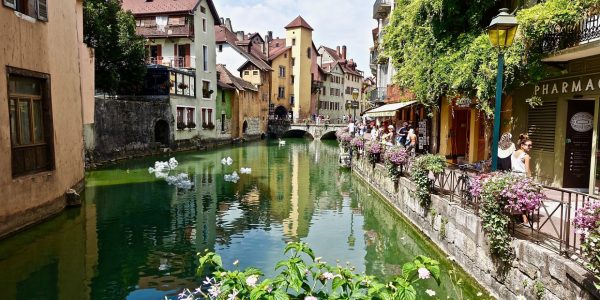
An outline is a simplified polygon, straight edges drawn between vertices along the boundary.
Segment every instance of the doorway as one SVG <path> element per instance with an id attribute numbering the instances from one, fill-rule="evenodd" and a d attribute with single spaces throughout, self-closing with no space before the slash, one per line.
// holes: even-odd
<path id="1" fill-rule="evenodd" d="M 450 132 L 450 136 L 452 153 L 453 158 L 457 159 L 461 156 L 464 160 L 468 154 L 469 144 L 469 131 L 470 111 L 465 109 L 453 110 L 455 111 L 451 111 L 452 124 L 452 128 Z"/>
<path id="2" fill-rule="evenodd" d="M 595 102 L 591 100 L 569 100 L 568 105 L 565 147 L 563 182 L 563 188 L 582 189 L 588 190 L 590 178 L 593 131 Z"/>
<path id="3" fill-rule="evenodd" d="M 161 120 L 157 121 L 154 128 L 154 132 L 155 142 L 168 146 L 170 143 L 170 131 L 168 123 L 164 120 Z"/>

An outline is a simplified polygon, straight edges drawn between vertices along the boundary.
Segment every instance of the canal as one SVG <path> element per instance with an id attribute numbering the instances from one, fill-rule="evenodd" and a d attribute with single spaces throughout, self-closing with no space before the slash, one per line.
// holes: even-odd
<path id="1" fill-rule="evenodd" d="M 435 290 L 439 299 L 454 298 L 474 299 L 483 289 L 461 271 L 454 274 L 455 280 L 463 283 L 455 289 L 447 272 L 457 267 L 354 175 L 350 171 L 338 169 L 338 149 L 335 141 L 310 141 L 291 138 L 284 147 L 274 141 L 253 143 L 242 146 L 205 152 L 174 154 L 179 163 L 177 171 L 188 173 L 195 186 L 192 190 L 180 190 L 149 174 L 148 169 L 157 160 L 167 161 L 169 156 L 133 160 L 88 173 L 83 207 L 69 209 L 52 219 L 0 242 L 0 289 L 4 299 L 153 299 L 175 298 L 180 289 L 197 287 L 199 280 L 195 275 L 197 260 L 196 253 L 209 249 L 222 255 L 225 265 L 231 266 L 233 261 L 240 260 L 240 267 L 256 266 L 273 275 L 276 262 L 284 258 L 282 251 L 287 241 L 305 241 L 327 262 L 351 263 L 360 272 L 364 271 L 386 281 L 400 272 L 402 264 L 421 254 L 440 260 L 442 269 L 442 284 L 438 287 L 435 283 L 418 287 L 422 291 L 428 288 Z M 225 181 L 223 176 L 243 167 L 251 168 L 251 174 L 241 174 L 237 183 Z M 229 166 L 220 163 L 223 157 L 232 157 L 233 163 Z"/>

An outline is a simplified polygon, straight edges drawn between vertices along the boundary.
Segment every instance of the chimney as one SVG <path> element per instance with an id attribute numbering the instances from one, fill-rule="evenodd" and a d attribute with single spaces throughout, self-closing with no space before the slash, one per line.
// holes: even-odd
<path id="1" fill-rule="evenodd" d="M 250 53 L 251 53 L 252 45 L 252 40 L 250 40 L 248 41 L 247 52 Z"/>
<path id="2" fill-rule="evenodd" d="M 337 46 L 336 49 L 337 55 L 340 56 L 341 56 L 340 47 L 341 46 Z"/>
<path id="3" fill-rule="evenodd" d="M 226 24 L 223 22 L 225 22 L 223 17 L 221 17 L 220 20 L 220 24 L 222 25 Z"/>
<path id="4" fill-rule="evenodd" d="M 268 31 L 267 34 L 269 43 L 271 40 L 273 40 L 273 33 L 272 31 Z"/>
<path id="5" fill-rule="evenodd" d="M 237 39 L 238 41 L 242 41 L 244 38 L 244 31 L 237 31 L 236 33 Z"/>
<path id="6" fill-rule="evenodd" d="M 342 48 L 341 56 L 345 61 L 346 57 L 346 51 L 347 49 L 345 45 L 343 45 Z"/>
<path id="7" fill-rule="evenodd" d="M 226 18 L 225 21 L 224 26 L 225 24 L 225 26 L 229 31 L 233 32 L 233 31 L 230 18 Z"/>

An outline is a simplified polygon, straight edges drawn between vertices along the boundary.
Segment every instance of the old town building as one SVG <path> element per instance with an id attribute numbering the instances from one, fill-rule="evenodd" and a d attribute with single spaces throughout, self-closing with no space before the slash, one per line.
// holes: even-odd
<path id="1" fill-rule="evenodd" d="M 0 148 L 3 154 L 0 159 L 0 237 L 60 212 L 74 196 L 72 189 L 78 190 L 83 186 L 84 168 L 83 124 L 93 124 L 93 64 L 92 53 L 83 42 L 83 1 L 60 0 L 51 2 L 38 0 L 30 1 L 37 9 L 16 1 L 4 1 L 4 5 L 0 7 L 0 25 L 3 29 L 0 38 L 5 42 L 0 45 L 0 102 L 6 104 L 0 106 Z M 64 14 L 65 9 L 75 13 Z"/>

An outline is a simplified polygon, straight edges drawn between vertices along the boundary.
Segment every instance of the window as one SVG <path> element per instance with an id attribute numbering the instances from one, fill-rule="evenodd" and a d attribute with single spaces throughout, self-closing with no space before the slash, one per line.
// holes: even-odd
<path id="1" fill-rule="evenodd" d="M 186 123 L 189 129 L 190 128 L 194 128 L 196 127 L 195 120 L 195 108 L 191 107 L 189 107 L 185 109 L 187 113 L 186 116 Z"/>
<path id="2" fill-rule="evenodd" d="M 254 72 L 253 70 L 253 75 L 259 75 L 259 72 L 255 70 Z"/>
<path id="3" fill-rule="evenodd" d="M 188 107 L 178 106 L 177 109 L 177 116 L 176 114 L 177 121 L 176 119 L 177 124 L 176 124 L 178 129 L 184 129 L 181 127 L 194 128 L 196 127 L 195 120 L 195 108 L 193 107 Z"/>
<path id="4" fill-rule="evenodd" d="M 203 69 L 204 71 L 208 71 L 208 49 L 206 45 L 203 45 Z"/>
<path id="5" fill-rule="evenodd" d="M 344 84 L 344 78 L 342 76 L 342 82 L 340 83 Z"/>
<path id="6" fill-rule="evenodd" d="M 295 46 L 296 44 L 296 39 L 294 38 L 292 38 L 292 46 Z"/>
<path id="7" fill-rule="evenodd" d="M 219 45 L 218 47 L 218 51 L 221 52 L 223 51 L 223 45 Z"/>
<path id="8" fill-rule="evenodd" d="M 202 18 L 202 24 L 203 32 L 207 33 L 205 32 L 207 32 L 207 22 L 205 18 Z"/>
<path id="9" fill-rule="evenodd" d="M 201 13 L 206 13 L 206 8 L 204 6 L 200 6 L 200 9 Z"/>
<path id="10" fill-rule="evenodd" d="M 284 78 L 285 76 L 285 67 L 283 66 L 279 66 L 279 77 L 280 77 Z"/>
<path id="11" fill-rule="evenodd" d="M 212 92 L 210 89 L 210 82 L 208 81 L 203 80 L 202 83 L 202 97 L 205 99 L 210 99 Z"/>
<path id="12" fill-rule="evenodd" d="M 48 15 L 47 0 L 3 0 L 4 5 L 17 11 L 23 14 L 42 21 L 48 21 Z"/>
<path id="13" fill-rule="evenodd" d="M 278 90 L 278 99 L 284 99 L 285 97 L 285 87 L 279 87 Z"/>
<path id="14" fill-rule="evenodd" d="M 209 108 L 202 108 L 201 113 L 202 111 L 202 116 L 201 114 L 203 124 L 202 124 L 203 126 L 214 123 L 212 121 L 212 112 L 213 110 Z"/>
<path id="15" fill-rule="evenodd" d="M 179 128 L 179 124 L 184 124 L 184 114 L 185 108 L 183 107 L 177 107 L 177 124 Z"/>
<path id="16" fill-rule="evenodd" d="M 334 94 L 334 88 L 330 88 L 330 96 L 333 96 Z"/>
<path id="17" fill-rule="evenodd" d="M 307 57 L 310 58 L 311 58 L 311 51 L 312 53 L 311 49 L 312 50 L 309 46 L 309 48 L 307 48 Z"/>
<path id="18" fill-rule="evenodd" d="M 292 75 L 291 78 L 291 83 L 294 84 L 295 80 L 295 76 Z"/>
<path id="19" fill-rule="evenodd" d="M 244 71 L 244 75 L 250 75 L 250 71 Z"/>
<path id="20" fill-rule="evenodd" d="M 284 58 L 287 58 L 287 53 L 284 53 Z"/>
<path id="21" fill-rule="evenodd" d="M 53 133 L 51 115 L 51 103 L 48 90 L 49 80 L 49 75 L 16 69 L 8 68 L 9 78 L 9 88 L 8 92 L 9 100 L 9 118 L 11 142 L 12 175 L 14 177 L 53 169 L 52 141 Z"/>
<path id="22" fill-rule="evenodd" d="M 292 66 L 295 66 L 295 58 L 292 58 Z"/>

